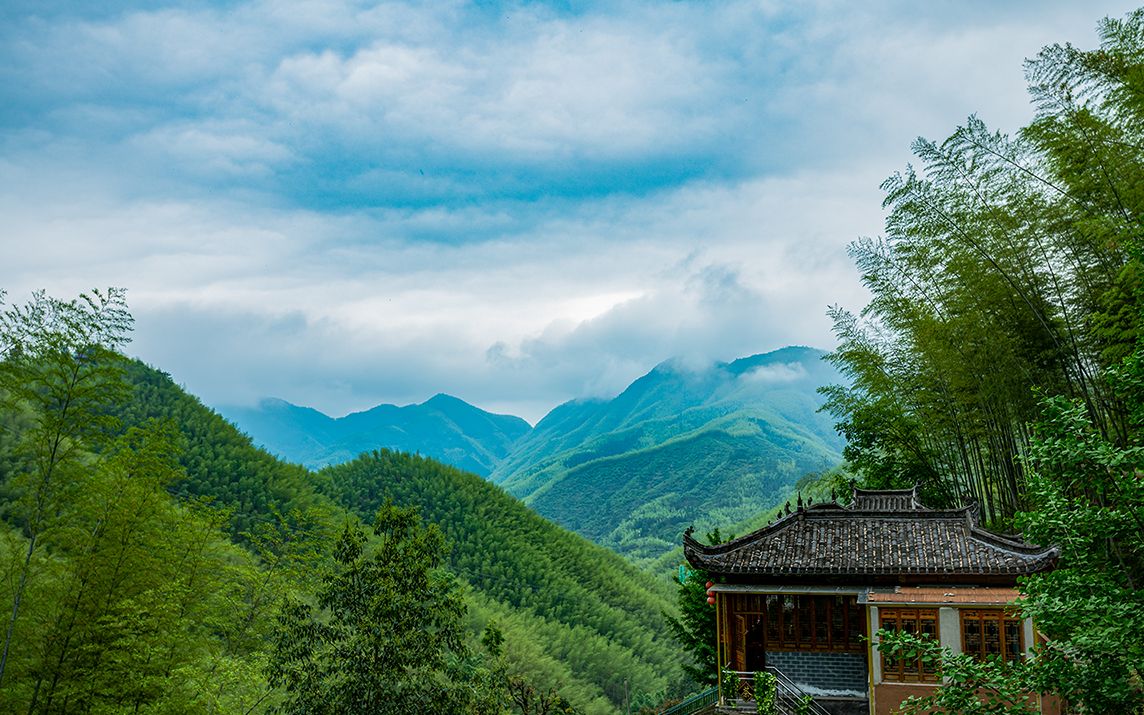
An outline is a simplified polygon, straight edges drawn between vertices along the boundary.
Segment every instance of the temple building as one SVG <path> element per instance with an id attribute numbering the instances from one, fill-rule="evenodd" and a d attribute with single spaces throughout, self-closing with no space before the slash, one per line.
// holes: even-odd
<path id="1" fill-rule="evenodd" d="M 1028 657 L 1038 635 L 1029 619 L 1021 619 L 1006 606 L 1017 597 L 1016 578 L 1053 568 L 1058 550 L 1030 545 L 1018 538 L 981 529 L 975 505 L 953 510 L 929 509 L 914 490 L 854 490 L 849 503 L 801 504 L 762 529 L 725 543 L 707 546 L 684 534 L 685 557 L 693 568 L 709 574 L 717 617 L 719 671 L 738 672 L 737 682 L 746 683 L 760 670 L 776 674 L 782 689 L 814 698 L 813 712 L 841 715 L 893 713 L 907 696 L 929 694 L 939 683 L 935 669 L 917 660 L 892 659 L 879 653 L 870 636 L 881 628 L 930 635 L 951 651 L 1012 660 Z M 738 696 L 720 678 L 720 701 L 726 704 Z M 1057 703 L 1045 701 L 1043 712 L 1058 713 Z"/>

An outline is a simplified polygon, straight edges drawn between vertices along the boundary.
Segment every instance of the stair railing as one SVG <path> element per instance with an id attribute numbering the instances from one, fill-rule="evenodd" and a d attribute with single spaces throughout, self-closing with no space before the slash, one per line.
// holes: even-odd
<path id="1" fill-rule="evenodd" d="M 687 698 L 681 702 L 660 712 L 660 715 L 689 715 L 712 705 L 716 703 L 718 696 L 718 688 L 714 686 L 707 690 Z"/>
<path id="2" fill-rule="evenodd" d="M 766 666 L 765 670 L 776 677 L 777 685 L 776 701 L 779 705 L 779 712 L 799 713 L 804 712 L 808 715 L 831 715 L 828 711 L 809 696 L 795 683 L 780 670 L 773 666 Z M 802 705 L 806 701 L 806 706 Z"/>
<path id="3" fill-rule="evenodd" d="M 766 666 L 765 671 L 776 676 L 776 695 L 775 699 L 777 714 L 782 715 L 799 715 L 803 713 L 807 715 L 830 715 L 829 711 L 815 701 L 787 676 L 774 666 Z M 735 671 L 738 683 L 738 691 L 729 697 L 736 697 L 742 700 L 755 700 L 754 672 Z"/>

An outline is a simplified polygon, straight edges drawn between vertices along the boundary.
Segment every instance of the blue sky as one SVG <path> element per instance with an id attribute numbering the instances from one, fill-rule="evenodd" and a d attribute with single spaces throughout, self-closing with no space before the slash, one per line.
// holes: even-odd
<path id="1" fill-rule="evenodd" d="M 1029 120 L 1021 63 L 1049 42 L 1094 45 L 1096 20 L 1134 7 L 1118 2 L 844 2 L 375 3 L 326 1 L 50 2 L 0 2 L 0 285 L 16 303 L 38 287 L 62 297 L 105 285 L 125 286 L 138 323 L 132 353 L 162 368 L 210 404 L 243 404 L 272 395 L 337 414 L 383 402 L 419 402 L 440 391 L 533 420 L 566 398 L 612 394 L 665 358 L 728 359 L 796 343 L 831 347 L 827 305 L 861 306 L 865 297 L 844 252 L 849 240 L 881 230 L 880 180 L 906 165 L 913 137 L 942 138 L 973 112 L 997 129 L 1012 130 Z"/>

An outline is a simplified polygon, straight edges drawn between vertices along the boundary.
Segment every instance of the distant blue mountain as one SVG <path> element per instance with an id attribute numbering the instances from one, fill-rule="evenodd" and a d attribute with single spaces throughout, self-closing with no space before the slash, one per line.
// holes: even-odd
<path id="1" fill-rule="evenodd" d="M 340 418 L 332 418 L 315 409 L 295 405 L 279 399 L 265 399 L 255 407 L 220 407 L 219 412 L 251 437 L 254 442 L 283 459 L 315 469 L 352 460 L 361 453 L 383 448 L 420 454 L 486 477 L 495 465 L 506 457 L 512 445 L 531 430 L 528 422 L 518 417 L 489 413 L 452 396 L 439 394 L 423 403 L 404 406 L 383 404 L 363 412 L 353 413 Z"/>

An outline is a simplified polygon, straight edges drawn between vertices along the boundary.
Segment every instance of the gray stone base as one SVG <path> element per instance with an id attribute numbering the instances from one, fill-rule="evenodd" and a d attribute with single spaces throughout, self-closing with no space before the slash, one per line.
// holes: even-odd
<path id="1" fill-rule="evenodd" d="M 869 711 L 869 701 L 864 698 L 816 698 L 815 702 L 821 706 L 833 715 L 868 715 Z"/>
<path id="2" fill-rule="evenodd" d="M 788 678 L 813 697 L 867 697 L 868 675 L 865 655 L 858 653 L 824 652 L 770 652 L 766 654 L 767 663 L 780 671 Z"/>

